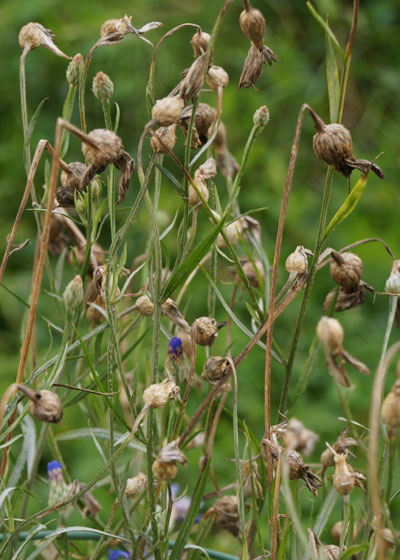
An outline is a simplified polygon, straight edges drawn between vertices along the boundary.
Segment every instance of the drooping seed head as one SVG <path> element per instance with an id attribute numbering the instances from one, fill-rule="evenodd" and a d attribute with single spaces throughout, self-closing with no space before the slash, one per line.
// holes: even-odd
<path id="1" fill-rule="evenodd" d="M 340 253 L 333 251 L 331 252 L 332 260 L 330 266 L 330 274 L 332 278 L 340 287 L 349 292 L 355 291 L 359 285 L 363 271 L 363 264 L 361 259 L 355 254 L 350 252 Z"/>
<path id="2" fill-rule="evenodd" d="M 19 44 L 25 50 L 32 50 L 40 46 L 43 46 L 62 58 L 71 59 L 66 55 L 55 45 L 54 40 L 55 36 L 51 30 L 47 29 L 39 23 L 30 22 L 21 28 L 19 35 Z"/>
<path id="3" fill-rule="evenodd" d="M 194 331 L 195 340 L 196 344 L 203 346 L 212 346 L 218 336 L 218 326 L 217 322 L 214 318 L 206 317 L 199 317 L 193 322 L 192 328 Z"/>
<path id="4" fill-rule="evenodd" d="M 206 76 L 206 80 L 209 87 L 214 90 L 218 90 L 220 88 L 224 88 L 228 85 L 229 81 L 229 76 L 227 72 L 223 68 L 219 66 L 211 66 L 208 70 Z"/>
<path id="5" fill-rule="evenodd" d="M 317 335 L 320 341 L 325 347 L 330 349 L 334 353 L 340 353 L 342 349 L 342 344 L 344 336 L 344 332 L 342 327 L 339 321 L 333 318 L 324 316 L 320 320 L 317 325 Z"/>
<path id="6" fill-rule="evenodd" d="M 44 390 L 46 389 L 35 391 L 22 385 L 17 385 L 18 389 L 30 400 L 30 412 L 39 421 L 47 423 L 59 423 L 63 417 L 63 408 L 60 399 L 57 394 L 49 390 Z"/>
<path id="7" fill-rule="evenodd" d="M 154 310 L 154 305 L 153 303 L 147 295 L 143 295 L 138 298 L 135 303 L 136 309 L 139 314 L 145 316 L 150 316 L 153 314 Z"/>
<path id="8" fill-rule="evenodd" d="M 303 246 L 298 246 L 295 251 L 288 256 L 286 260 L 285 265 L 286 270 L 290 273 L 303 274 L 307 272 L 308 266 L 308 260 Z"/>
<path id="9" fill-rule="evenodd" d="M 131 22 L 133 17 L 125 15 L 123 18 L 117 19 L 110 19 L 103 23 L 100 29 L 100 36 L 103 37 L 116 33 L 118 33 L 121 35 L 125 35 L 132 32 L 132 26 Z"/>
<path id="10" fill-rule="evenodd" d="M 184 101 L 179 95 L 174 97 L 166 97 L 156 101 L 156 102 L 152 109 L 152 118 L 157 120 L 158 124 L 162 126 L 168 126 L 176 123 L 181 113 L 184 106 Z"/>
<path id="11" fill-rule="evenodd" d="M 250 7 L 249 11 L 244 9 L 240 15 L 239 22 L 241 29 L 245 36 L 250 40 L 253 45 L 259 49 L 262 49 L 263 45 L 263 40 L 265 25 L 265 19 L 262 13 L 257 9 Z"/>
<path id="12" fill-rule="evenodd" d="M 95 129 L 88 134 L 91 140 L 93 140 L 97 147 L 97 149 L 91 145 L 86 143 L 82 143 L 82 151 L 85 158 L 89 163 L 95 166 L 105 166 L 111 163 L 114 163 L 120 159 L 124 151 L 123 145 L 121 140 L 113 131 L 105 129 Z"/>
<path id="13" fill-rule="evenodd" d="M 225 376 L 229 368 L 229 362 L 225 357 L 216 356 L 208 359 L 205 363 L 203 368 L 202 377 L 208 382 L 213 385 L 218 384 L 221 379 Z"/>
<path id="14" fill-rule="evenodd" d="M 160 408 L 164 406 L 167 402 L 170 397 L 176 396 L 179 392 L 179 388 L 173 382 L 166 378 L 160 383 L 155 384 L 151 385 L 144 391 L 143 396 L 143 400 L 146 405 L 150 408 Z"/>
<path id="15" fill-rule="evenodd" d="M 315 155 L 329 165 L 333 165 L 335 167 L 342 167 L 344 160 L 352 157 L 352 139 L 349 130 L 340 124 L 333 123 L 333 124 L 324 125 L 321 130 L 316 133 L 313 138 L 313 148 Z"/>
<path id="16" fill-rule="evenodd" d="M 208 45 L 211 37 L 208 33 L 204 32 L 199 28 L 197 32 L 192 36 L 191 43 L 195 56 L 199 56 L 203 54 L 207 51 Z"/>
<path id="17" fill-rule="evenodd" d="M 151 145 L 153 149 L 156 154 L 163 154 L 168 152 L 167 147 L 171 152 L 175 146 L 176 138 L 176 123 L 166 127 L 161 127 L 155 131 L 154 135 L 151 139 Z"/>

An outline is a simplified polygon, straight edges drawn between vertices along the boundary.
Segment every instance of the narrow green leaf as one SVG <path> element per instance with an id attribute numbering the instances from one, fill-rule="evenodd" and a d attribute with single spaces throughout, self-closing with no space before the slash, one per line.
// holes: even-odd
<path id="1" fill-rule="evenodd" d="M 38 118 L 43 105 L 45 101 L 49 99 L 47 96 L 46 98 L 42 99 L 35 111 L 29 123 L 29 125 L 27 131 L 26 139 L 26 143 L 29 143 L 36 124 Z"/>
<path id="2" fill-rule="evenodd" d="M 178 192 L 181 196 L 185 196 L 185 193 L 178 181 L 167 169 L 154 160 L 155 165 L 159 170 L 170 182 Z"/>
<path id="3" fill-rule="evenodd" d="M 187 543 L 189 535 L 199 510 L 202 497 L 210 466 L 210 461 L 209 459 L 203 472 L 193 496 L 189 509 L 178 534 L 170 555 L 168 560 L 180 560 L 185 546 Z"/>
<path id="4" fill-rule="evenodd" d="M 118 104 L 119 103 L 114 102 L 114 104 L 116 108 L 116 112 L 114 124 L 114 132 L 116 133 L 119 127 L 120 117 L 120 108 Z"/>
<path id="5" fill-rule="evenodd" d="M 327 33 L 325 34 L 326 42 L 326 62 L 327 80 L 330 114 L 330 122 L 334 123 L 338 121 L 340 97 L 340 93 L 339 76 L 336 57 L 331 36 Z"/>
<path id="6" fill-rule="evenodd" d="M 326 229 L 324 235 L 324 242 L 331 231 L 332 231 L 350 215 L 358 203 L 366 185 L 369 171 L 368 171 L 359 179 L 354 187 L 346 198 L 344 202 L 336 213 L 331 220 Z"/>
<path id="7" fill-rule="evenodd" d="M 286 551 L 288 540 L 288 539 L 292 525 L 291 521 L 287 525 L 281 540 L 277 555 L 277 560 L 285 560 L 286 558 Z"/>
<path id="8" fill-rule="evenodd" d="M 195 268 L 206 254 L 211 247 L 214 241 L 223 227 L 226 217 L 221 220 L 218 223 L 212 230 L 195 248 L 175 271 L 171 276 L 162 294 L 163 299 L 170 297 L 172 293 L 173 293 Z"/>
<path id="9" fill-rule="evenodd" d="M 344 62 L 345 60 L 345 55 L 343 51 L 340 46 L 338 41 L 328 24 L 318 13 L 314 7 L 311 2 L 307 1 L 306 4 L 309 10 L 318 23 L 320 24 L 325 31 L 331 38 L 334 45 Z"/>
<path id="10" fill-rule="evenodd" d="M 364 542 L 359 544 L 350 547 L 345 551 L 341 558 L 344 560 L 351 558 L 352 558 L 353 554 L 360 552 L 369 550 L 369 544 L 368 542 Z"/>

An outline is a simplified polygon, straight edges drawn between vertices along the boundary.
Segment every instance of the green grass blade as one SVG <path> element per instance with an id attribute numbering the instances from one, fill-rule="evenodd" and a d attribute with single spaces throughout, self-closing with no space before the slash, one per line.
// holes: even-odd
<path id="1" fill-rule="evenodd" d="M 330 122 L 335 123 L 338 119 L 340 99 L 340 94 L 339 75 L 335 53 L 331 36 L 326 32 L 325 36 L 326 40 L 326 62 L 327 80 L 330 114 Z"/>
<path id="2" fill-rule="evenodd" d="M 175 188 L 181 196 L 185 196 L 185 193 L 178 181 L 167 169 L 154 160 L 155 165 L 159 170 Z"/>
<path id="3" fill-rule="evenodd" d="M 345 55 L 336 37 L 330 28 L 328 24 L 318 13 L 310 1 L 309 0 L 306 4 L 309 10 L 318 23 L 319 23 L 332 40 L 333 44 L 337 50 L 343 61 L 345 60 Z"/>

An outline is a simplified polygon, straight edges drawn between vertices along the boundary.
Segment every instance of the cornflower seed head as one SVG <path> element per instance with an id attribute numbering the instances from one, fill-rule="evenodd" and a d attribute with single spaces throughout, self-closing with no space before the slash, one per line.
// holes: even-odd
<path id="1" fill-rule="evenodd" d="M 268 108 L 265 104 L 258 109 L 257 109 L 253 116 L 253 125 L 259 128 L 263 127 L 267 125 L 270 119 L 270 116 Z"/>
<path id="2" fill-rule="evenodd" d="M 89 133 L 90 139 L 96 144 L 97 148 L 95 148 L 91 145 L 86 143 L 82 143 L 82 151 L 85 158 L 89 163 L 97 167 L 107 166 L 108 164 L 117 162 L 123 155 L 124 151 L 123 145 L 121 140 L 113 131 L 105 129 L 95 129 Z"/>
<path id="3" fill-rule="evenodd" d="M 66 312 L 72 314 L 81 304 L 83 300 L 83 286 L 82 279 L 80 275 L 76 275 L 74 279 L 68 284 L 64 291 L 63 296 L 63 301 Z"/>
<path id="4" fill-rule="evenodd" d="M 393 386 L 391 390 L 385 398 L 382 404 L 381 409 L 381 413 L 382 419 L 385 424 L 391 428 L 396 428 L 400 426 L 400 379 L 398 379 Z"/>
<path id="5" fill-rule="evenodd" d="M 363 264 L 361 259 L 355 254 L 350 252 L 340 253 L 333 251 L 331 252 L 332 260 L 330 266 L 330 274 L 333 280 L 346 292 L 352 292 L 358 289 L 363 271 Z"/>
<path id="6" fill-rule="evenodd" d="M 324 470 L 329 467 L 335 464 L 334 460 L 335 452 L 345 454 L 347 457 L 349 447 L 356 446 L 358 445 L 358 441 L 353 438 L 347 436 L 347 431 L 348 430 L 344 429 L 333 445 L 328 447 L 321 455 L 321 462 Z"/>
<path id="7" fill-rule="evenodd" d="M 60 179 L 63 188 L 69 191 L 73 191 L 80 188 L 81 180 L 86 170 L 86 166 L 81 162 L 73 162 L 68 165 L 70 171 L 69 173 L 64 170 L 61 173 Z M 58 196 L 58 190 L 57 193 Z"/>
<path id="8" fill-rule="evenodd" d="M 145 316 L 150 316 L 153 314 L 154 310 L 154 305 L 153 303 L 147 295 L 143 295 L 138 298 L 135 303 L 136 309 L 139 314 Z"/>
<path id="9" fill-rule="evenodd" d="M 110 100 L 113 94 L 114 87 L 113 83 L 107 74 L 102 72 L 98 72 L 93 80 L 92 89 L 95 97 L 102 101 L 106 101 Z"/>
<path id="10" fill-rule="evenodd" d="M 207 51 L 208 45 L 211 37 L 208 33 L 204 32 L 199 28 L 197 32 L 192 36 L 191 43 L 195 56 L 199 56 L 203 54 Z"/>
<path id="11" fill-rule="evenodd" d="M 79 79 L 84 63 L 82 55 L 78 52 L 73 58 L 69 64 L 66 73 L 66 77 L 68 82 L 70 86 L 77 87 L 79 83 Z"/>
<path id="12" fill-rule="evenodd" d="M 386 282 L 385 287 L 385 291 L 395 295 L 400 295 L 400 260 L 395 260 L 393 263 L 392 270 L 390 275 Z"/>
<path id="13" fill-rule="evenodd" d="M 194 332 L 195 340 L 196 344 L 203 346 L 212 346 L 218 336 L 218 326 L 217 322 L 214 318 L 206 317 L 199 317 L 193 322 L 192 328 Z"/>
<path id="14" fill-rule="evenodd" d="M 265 25 L 265 19 L 263 15 L 259 10 L 254 8 L 250 6 L 249 9 L 244 9 L 240 15 L 239 22 L 241 29 L 243 33 L 250 41 L 253 45 L 259 49 L 263 49 L 263 40 Z"/>
<path id="15" fill-rule="evenodd" d="M 63 417 L 63 408 L 60 399 L 57 394 L 49 390 L 44 390 L 46 389 L 35 391 L 22 385 L 17 385 L 17 387 L 30 401 L 30 412 L 39 421 L 47 423 L 59 423 Z"/>
<path id="16" fill-rule="evenodd" d="M 214 90 L 218 90 L 220 88 L 224 88 L 228 85 L 229 81 L 229 76 L 227 72 L 223 68 L 219 66 L 211 66 L 208 70 L 206 76 L 206 80 L 209 87 Z"/>
<path id="17" fill-rule="evenodd" d="M 151 146 L 156 154 L 163 154 L 168 152 L 168 150 L 172 151 L 175 145 L 176 139 L 176 124 L 171 124 L 173 125 L 161 127 L 157 130 L 155 132 L 151 139 Z"/>
<path id="18" fill-rule="evenodd" d="M 340 495 L 345 496 L 349 494 L 353 488 L 355 484 L 355 476 L 353 470 L 351 466 L 347 464 L 346 458 L 345 454 L 338 453 L 334 455 L 335 467 L 335 471 L 333 479 L 333 484 Z"/>
<path id="19" fill-rule="evenodd" d="M 65 54 L 55 45 L 54 40 L 55 36 L 51 30 L 47 29 L 39 23 L 30 22 L 21 28 L 19 35 L 19 44 L 25 51 L 29 51 L 41 46 L 43 46 L 58 56 L 68 59 L 71 59 Z"/>
<path id="20" fill-rule="evenodd" d="M 308 261 L 307 256 L 305 250 L 303 246 L 297 246 L 295 251 L 288 256 L 286 260 L 285 265 L 286 270 L 290 273 L 303 274 L 307 272 L 308 266 Z"/>
<path id="21" fill-rule="evenodd" d="M 205 363 L 203 368 L 202 377 L 209 383 L 213 385 L 217 385 L 226 375 L 229 369 L 229 362 L 225 357 L 216 356 L 208 359 Z"/>
<path id="22" fill-rule="evenodd" d="M 342 351 L 342 344 L 344 336 L 343 328 L 338 320 L 329 317 L 324 316 L 320 320 L 317 325 L 317 335 L 320 341 L 325 347 L 330 349 L 333 353 L 337 354 Z"/>
<path id="23" fill-rule="evenodd" d="M 162 126 L 169 126 L 177 122 L 184 106 L 184 100 L 179 96 L 172 97 L 166 97 L 156 101 L 156 102 L 152 109 L 152 118 L 157 120 L 157 123 Z"/>
<path id="24" fill-rule="evenodd" d="M 152 469 L 153 475 L 158 479 L 162 481 L 168 481 L 174 479 L 178 473 L 178 466 L 173 462 L 163 462 L 157 459 L 153 462 Z"/>
<path id="25" fill-rule="evenodd" d="M 160 383 L 154 384 L 150 386 L 144 391 L 143 396 L 143 400 L 145 404 L 150 408 L 160 408 L 164 406 L 167 402 L 170 397 L 176 397 L 179 392 L 179 388 L 173 382 L 166 378 Z"/>
<path id="26" fill-rule="evenodd" d="M 148 480 L 146 475 L 140 472 L 137 476 L 127 479 L 126 483 L 125 492 L 125 496 L 128 498 L 135 498 L 146 488 L 148 484 Z"/>

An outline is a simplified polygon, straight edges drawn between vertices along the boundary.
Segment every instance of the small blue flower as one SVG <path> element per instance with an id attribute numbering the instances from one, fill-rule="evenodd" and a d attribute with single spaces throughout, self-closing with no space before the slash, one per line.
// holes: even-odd
<path id="1" fill-rule="evenodd" d="M 182 341 L 179 337 L 174 337 L 169 341 L 168 348 L 168 355 L 170 359 L 174 361 L 179 359 L 182 356 L 183 352 Z"/>
<path id="2" fill-rule="evenodd" d="M 114 551 L 109 551 L 108 556 L 108 560 L 118 560 L 123 559 L 130 560 L 131 558 L 131 554 L 125 551 L 121 550 L 112 550 Z"/>
<path id="3" fill-rule="evenodd" d="M 47 469 L 49 480 L 49 502 L 48 502 L 50 506 L 54 505 L 72 494 L 69 487 L 65 482 L 63 476 L 61 463 L 55 460 L 52 460 L 47 465 Z"/>

